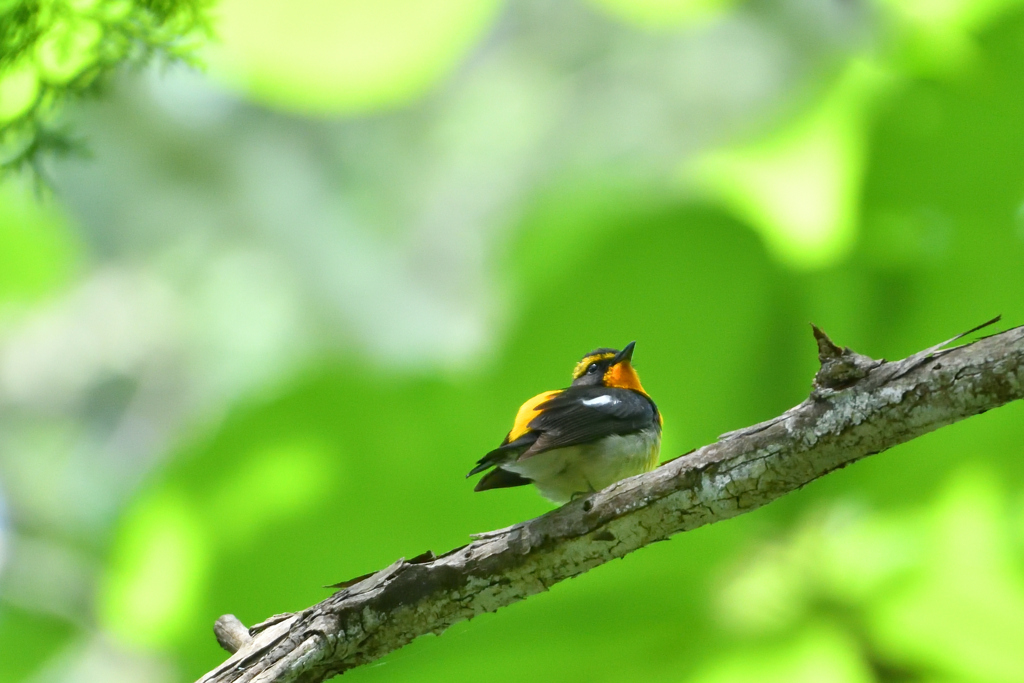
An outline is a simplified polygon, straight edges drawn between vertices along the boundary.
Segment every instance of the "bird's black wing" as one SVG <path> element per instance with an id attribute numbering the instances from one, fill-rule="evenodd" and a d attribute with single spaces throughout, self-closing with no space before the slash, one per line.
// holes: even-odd
<path id="1" fill-rule="evenodd" d="M 526 485 L 533 482 L 529 479 L 500 467 L 501 464 L 515 461 L 521 454 L 535 443 L 539 436 L 538 432 L 530 431 L 510 443 L 506 437 L 502 445 L 486 454 L 466 476 L 468 477 L 493 467 L 477 484 L 473 491 L 482 491 L 497 488 L 502 488 Z"/>
<path id="2" fill-rule="evenodd" d="M 536 431 L 531 431 L 511 442 L 506 439 L 498 448 L 494 449 L 483 456 L 466 476 L 472 476 L 489 468 L 497 466 L 504 462 L 514 461 L 522 452 L 534 445 L 540 435 Z"/>
<path id="3" fill-rule="evenodd" d="M 629 434 L 658 424 L 656 409 L 650 399 L 640 393 L 627 389 L 592 386 L 578 386 L 569 388 L 537 407 L 540 412 L 529 424 L 530 429 L 539 434 L 535 442 L 523 451 L 519 458 L 524 459 L 543 452 L 564 447 L 592 442 L 613 434 Z"/>
<path id="4" fill-rule="evenodd" d="M 507 470 L 501 467 L 496 467 L 482 477 L 475 487 L 474 491 L 482 491 L 500 488 L 504 488 L 528 485 L 532 480 Z"/>

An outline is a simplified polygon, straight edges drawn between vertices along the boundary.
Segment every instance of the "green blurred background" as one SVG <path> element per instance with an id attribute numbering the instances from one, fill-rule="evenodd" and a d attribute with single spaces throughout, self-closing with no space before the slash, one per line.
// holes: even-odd
<path id="1" fill-rule="evenodd" d="M 710 442 L 720 433 L 774 416 L 804 398 L 816 365 L 809 320 L 860 352 L 894 360 L 1002 313 L 1008 324 L 1024 323 L 1024 2 L 1013 0 L 343 0 L 223 0 L 210 9 L 215 38 L 197 53 L 207 71 L 157 65 L 121 72 L 100 96 L 64 108 L 62 117 L 92 153 L 45 163 L 52 191 L 38 198 L 26 174 L 0 184 L 0 681 L 190 681 L 225 659 L 210 632 L 215 617 L 230 611 L 249 624 L 326 598 L 324 586 L 543 513 L 551 507 L 529 488 L 475 494 L 463 475 L 507 430 L 518 404 L 541 390 L 563 386 L 583 351 L 638 340 L 635 365 L 665 415 L 665 458 Z M 760 511 L 660 543 L 509 608 L 424 639 L 346 677 L 355 681 L 649 680 L 694 683 L 1018 683 L 1024 680 L 1024 407 L 1017 404 L 973 418 L 836 473 Z M 132 3 L 52 0 L 42 4 L 65 18 L 49 47 L 0 64 L 0 119 L 13 122 L 42 93 L 111 52 L 99 26 Z"/>

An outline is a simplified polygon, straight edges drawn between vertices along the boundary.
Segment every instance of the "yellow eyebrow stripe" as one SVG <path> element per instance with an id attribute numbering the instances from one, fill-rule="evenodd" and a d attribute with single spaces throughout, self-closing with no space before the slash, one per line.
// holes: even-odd
<path id="1" fill-rule="evenodd" d="M 573 377 L 574 379 L 578 378 L 584 374 L 591 363 L 599 361 L 613 358 L 616 353 L 610 353 L 595 354 L 586 356 L 580 361 L 576 365 L 573 372 Z"/>
<path id="2" fill-rule="evenodd" d="M 526 401 L 520 408 L 516 416 L 514 424 L 505 441 L 510 442 L 515 440 L 527 433 L 530 429 L 528 425 L 541 411 L 536 407 L 562 392 L 559 390 L 552 390 L 537 395 Z"/>

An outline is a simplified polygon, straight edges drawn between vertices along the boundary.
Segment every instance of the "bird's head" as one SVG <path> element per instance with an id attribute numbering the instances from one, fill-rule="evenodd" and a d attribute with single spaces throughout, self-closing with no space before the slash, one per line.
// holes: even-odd
<path id="1" fill-rule="evenodd" d="M 576 365 L 573 372 L 572 386 L 601 386 L 632 389 L 646 394 L 634 369 L 631 364 L 631 360 L 635 342 L 630 342 L 620 351 L 608 348 L 600 348 L 586 354 Z"/>

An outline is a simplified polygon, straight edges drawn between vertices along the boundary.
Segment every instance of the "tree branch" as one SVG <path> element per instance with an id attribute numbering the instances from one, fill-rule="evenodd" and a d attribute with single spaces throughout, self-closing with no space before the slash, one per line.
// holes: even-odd
<path id="1" fill-rule="evenodd" d="M 225 663 L 202 678 L 201 682 L 315 683 L 381 657 L 426 633 L 439 633 L 458 622 L 547 590 L 549 586 L 671 535 L 751 511 L 838 468 L 957 421 L 1024 397 L 1024 326 L 954 348 L 945 348 L 960 336 L 897 362 L 878 361 L 839 347 L 815 327 L 821 364 L 808 399 L 775 419 L 724 435 L 709 445 L 532 520 L 478 536 L 472 543 L 437 557 L 429 553 L 409 561 L 403 559 L 374 574 L 339 585 L 343 590 L 301 612 L 276 616 L 250 629 L 251 640 L 241 635 L 221 639 L 228 649 L 239 648 Z"/>

